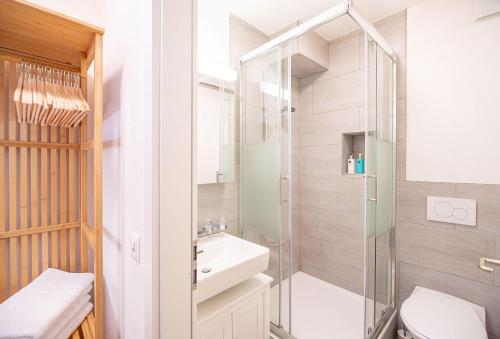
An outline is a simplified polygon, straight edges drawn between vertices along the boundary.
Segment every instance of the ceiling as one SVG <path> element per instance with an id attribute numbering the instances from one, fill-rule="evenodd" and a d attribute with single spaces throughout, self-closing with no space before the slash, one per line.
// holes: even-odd
<path id="1" fill-rule="evenodd" d="M 222 8 L 234 14 L 268 35 L 272 34 L 296 20 L 304 22 L 343 1 L 341 0 L 254 0 L 250 1 L 246 0 L 208 0 L 217 7 Z M 390 15 L 401 11 L 425 0 L 353 0 L 354 4 L 368 21 L 375 22 Z M 328 41 L 332 40 L 351 31 L 356 28 L 352 20 L 346 18 L 342 18 L 332 23 L 328 24 L 316 30 L 322 37 Z"/>

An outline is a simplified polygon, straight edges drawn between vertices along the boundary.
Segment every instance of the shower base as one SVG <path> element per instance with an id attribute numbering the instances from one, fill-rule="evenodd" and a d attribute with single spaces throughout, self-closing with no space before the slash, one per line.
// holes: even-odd
<path id="1" fill-rule="evenodd" d="M 364 323 L 364 297 L 300 271 L 292 275 L 292 335 L 298 339 L 363 339 Z M 289 318 L 288 309 L 288 280 L 284 280 L 282 286 L 282 324 L 284 329 L 288 329 Z M 278 291 L 278 285 L 271 288 L 271 318 L 273 322 L 277 322 L 279 296 Z"/>

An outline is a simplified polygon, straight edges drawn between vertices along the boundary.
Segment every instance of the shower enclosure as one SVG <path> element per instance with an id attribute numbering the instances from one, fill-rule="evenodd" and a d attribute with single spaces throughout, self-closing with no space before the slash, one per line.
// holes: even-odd
<path id="1" fill-rule="evenodd" d="M 364 54 L 362 89 L 363 101 L 360 107 L 363 118 L 363 131 L 352 135 L 364 142 L 365 169 L 364 174 L 348 181 L 363 188 L 362 244 L 358 253 L 362 260 L 362 277 L 360 293 L 352 293 L 331 284 L 335 288 L 359 303 L 359 331 L 352 338 L 375 338 L 395 311 L 395 252 L 394 248 L 395 202 L 395 148 L 396 56 L 389 45 L 373 26 L 362 17 L 350 1 L 345 1 L 281 35 L 242 57 L 240 65 L 240 234 L 243 238 L 270 247 L 271 253 L 268 274 L 274 278 L 271 302 L 271 331 L 282 338 L 299 337 L 295 330 L 303 319 L 294 317 L 295 273 L 301 270 L 298 241 L 302 238 L 295 233 L 300 233 L 299 219 L 301 204 L 295 198 L 301 188 L 298 183 L 299 166 L 295 158 L 294 146 L 297 141 L 296 128 L 299 118 L 295 111 L 292 70 L 293 41 L 301 36 L 322 26 L 340 20 L 351 19 L 362 33 Z M 351 244 L 335 245 L 339 257 L 344 255 L 338 248 L 347 248 L 345 256 L 349 256 Z M 317 196 L 317 203 L 329 209 L 322 196 Z M 330 306 L 332 310 L 344 307 L 334 301 Z M 337 271 L 326 268 L 334 277 Z M 328 246 L 321 242 L 312 246 Z M 334 230 L 335 219 L 331 224 Z"/>

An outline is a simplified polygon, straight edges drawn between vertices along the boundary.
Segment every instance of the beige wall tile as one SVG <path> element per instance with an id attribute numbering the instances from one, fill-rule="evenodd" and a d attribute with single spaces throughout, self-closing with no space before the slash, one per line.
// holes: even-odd
<path id="1" fill-rule="evenodd" d="M 495 247 L 495 239 L 490 236 L 471 231 L 452 229 L 444 227 L 427 226 L 402 222 L 398 226 L 399 235 L 398 240 L 399 249 L 398 252 L 400 261 L 417 265 L 438 271 L 452 274 L 466 278 L 490 284 L 493 284 L 493 278 L 492 274 L 479 269 L 478 265 L 480 257 L 489 257 L 494 255 Z"/>
<path id="2" fill-rule="evenodd" d="M 406 56 L 406 12 L 401 12 L 380 21 L 375 24 L 375 26 L 381 35 L 384 37 L 394 50 L 398 56 Z"/>
<path id="3" fill-rule="evenodd" d="M 473 199 L 477 200 L 477 228 L 473 228 L 480 232 L 497 235 L 500 235 L 500 185 L 489 185 L 467 184 L 457 184 L 456 189 L 456 198 Z M 457 227 L 465 229 L 471 229 L 470 227 L 457 225 Z"/>
<path id="4" fill-rule="evenodd" d="M 360 69 L 360 42 L 361 38 L 360 34 L 355 34 L 338 40 L 334 40 L 330 45 L 330 70 L 333 76 L 335 76 L 356 71 Z"/>
<path id="5" fill-rule="evenodd" d="M 299 93 L 300 97 L 299 102 L 299 114 L 300 116 L 307 115 L 311 115 L 312 113 L 313 90 L 313 88 L 312 84 L 302 84 L 303 82 L 302 80 Z"/>
<path id="6" fill-rule="evenodd" d="M 322 81 L 316 82 L 313 85 L 313 114 L 321 113 L 355 107 L 359 107 L 363 105 L 363 94 L 364 88 L 363 83 L 364 79 L 364 75 L 362 71 L 357 71 L 345 74 Z"/>
<path id="7" fill-rule="evenodd" d="M 498 287 L 500 287 L 500 266 L 497 265 L 495 268 L 495 285 Z M 497 236 L 496 239 L 496 253 L 494 259 L 500 260 L 500 236 Z"/>
<path id="8" fill-rule="evenodd" d="M 398 100 L 407 98 L 406 97 L 406 57 L 399 57 L 397 61 L 396 71 L 396 75 L 397 97 Z"/>
<path id="9" fill-rule="evenodd" d="M 300 140 L 302 146 L 320 145 L 333 144 L 338 145 L 342 143 L 341 136 L 341 132 L 350 132 L 357 131 L 359 126 L 359 108 L 357 107 L 319 114 L 315 114 L 307 116 L 303 116 L 299 118 Z"/>
<path id="10" fill-rule="evenodd" d="M 451 183 L 439 183 L 417 182 L 404 182 L 399 182 L 397 188 L 397 218 L 398 222 L 409 222 L 424 225 L 439 226 L 443 227 L 454 228 L 454 224 L 446 224 L 427 220 L 427 196 L 430 195 L 434 196 L 455 197 L 456 185 Z"/>
<path id="11" fill-rule="evenodd" d="M 320 145 L 318 146 L 302 146 L 300 153 L 300 175 L 305 176 L 327 176 L 332 177 L 341 175 L 341 145 Z"/>
<path id="12" fill-rule="evenodd" d="M 321 177 L 317 176 L 315 177 L 301 176 L 300 181 L 300 207 L 302 210 L 303 206 L 309 207 L 328 208 L 333 200 L 333 194 L 331 190 L 331 183 L 328 177 Z M 301 223 L 301 230 L 303 226 Z"/>
<path id="13" fill-rule="evenodd" d="M 230 20 L 230 59 L 233 61 L 237 61 L 240 57 L 261 45 L 268 41 L 268 36 L 254 28 L 254 27 L 244 22 L 244 21 L 233 15 L 231 15 Z"/>

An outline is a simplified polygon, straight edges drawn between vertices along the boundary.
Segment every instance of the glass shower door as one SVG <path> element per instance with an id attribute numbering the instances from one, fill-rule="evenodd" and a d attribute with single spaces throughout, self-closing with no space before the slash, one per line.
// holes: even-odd
<path id="1" fill-rule="evenodd" d="M 290 170 L 291 143 L 290 126 L 290 76 L 290 44 L 287 43 L 242 64 L 241 71 L 240 160 L 240 223 L 241 237 L 270 248 L 270 257 L 269 268 L 265 273 L 274 279 L 271 292 L 271 322 L 274 328 L 290 331 L 290 298 L 291 288 L 290 269 L 291 265 Z"/>
<path id="2" fill-rule="evenodd" d="M 389 310 L 394 306 L 395 280 L 394 234 L 395 218 L 395 71 L 394 61 L 366 34 L 367 86 L 367 108 L 365 141 L 366 153 L 366 251 L 365 294 L 365 335 L 368 339 L 377 331 L 382 319 L 390 314 Z"/>

